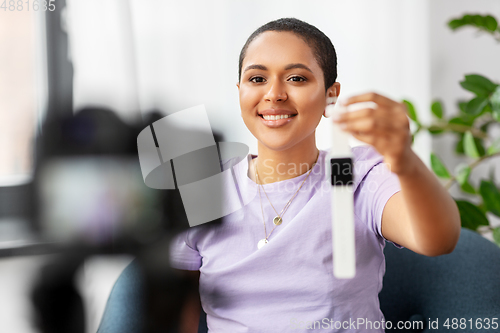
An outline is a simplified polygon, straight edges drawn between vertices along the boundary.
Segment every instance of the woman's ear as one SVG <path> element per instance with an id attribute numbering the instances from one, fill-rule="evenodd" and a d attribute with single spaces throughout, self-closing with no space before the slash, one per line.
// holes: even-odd
<path id="1" fill-rule="evenodd" d="M 337 99 L 340 93 L 340 90 L 341 86 L 339 82 L 335 82 L 328 88 L 327 93 L 327 98 L 332 97 L 336 97 Z"/>
<path id="2" fill-rule="evenodd" d="M 340 84 L 339 82 L 335 82 L 334 84 L 327 89 L 326 98 L 326 103 L 327 105 L 331 104 L 335 104 L 340 93 Z M 327 117 L 326 112 L 326 107 L 324 113 L 323 111 L 323 116 L 326 117 Z"/>

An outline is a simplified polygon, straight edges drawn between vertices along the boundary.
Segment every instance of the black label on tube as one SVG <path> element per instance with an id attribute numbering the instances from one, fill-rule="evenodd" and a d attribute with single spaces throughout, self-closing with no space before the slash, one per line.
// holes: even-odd
<path id="1" fill-rule="evenodd" d="M 331 182 L 332 186 L 343 185 L 353 185 L 353 164 L 351 158 L 330 158 L 331 174 Z"/>

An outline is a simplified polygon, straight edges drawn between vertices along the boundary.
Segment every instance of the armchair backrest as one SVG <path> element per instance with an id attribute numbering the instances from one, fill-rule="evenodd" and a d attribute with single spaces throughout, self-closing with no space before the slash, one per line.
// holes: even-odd
<path id="1" fill-rule="evenodd" d="M 391 321 L 394 326 L 399 321 L 405 321 L 411 318 L 424 321 L 424 332 L 436 332 L 435 328 L 429 330 L 429 325 L 437 320 L 440 330 L 448 330 L 444 325 L 447 319 L 451 330 L 454 317 L 460 325 L 460 319 L 468 328 L 458 327 L 459 331 L 480 331 L 479 320 L 485 329 L 485 317 L 491 319 L 496 317 L 500 321 L 500 247 L 472 231 L 462 228 L 459 241 L 454 251 L 450 254 L 437 257 L 428 257 L 417 254 L 407 249 L 399 249 L 388 243 L 384 251 L 386 258 L 386 272 L 383 283 L 383 288 L 379 296 L 381 308 L 387 321 Z M 500 331 L 500 322 L 497 328 Z"/>

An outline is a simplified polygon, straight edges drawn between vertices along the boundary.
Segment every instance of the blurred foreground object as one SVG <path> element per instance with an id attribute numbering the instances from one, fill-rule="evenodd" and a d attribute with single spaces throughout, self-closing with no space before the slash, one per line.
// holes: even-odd
<path id="1" fill-rule="evenodd" d="M 137 151 L 137 136 L 144 124 L 130 125 L 123 122 L 109 109 L 87 108 L 72 116 L 51 118 L 44 124 L 38 144 L 33 191 L 34 205 L 33 222 L 41 240 L 50 245 L 51 253 L 55 253 L 53 260 L 42 269 L 33 289 L 32 297 L 36 312 L 36 323 L 42 332 L 85 332 L 82 300 L 74 283 L 75 273 L 86 257 L 96 254 L 125 253 L 134 255 L 143 281 L 140 298 L 132 305 L 140 309 L 143 316 L 142 324 L 134 328 L 133 332 L 177 332 L 181 306 L 198 287 L 192 280 L 178 274 L 169 266 L 169 246 L 171 238 L 189 226 L 180 195 L 178 190 L 158 190 L 147 187 L 142 178 Z M 157 120 L 160 115 L 150 115 L 151 121 Z"/>

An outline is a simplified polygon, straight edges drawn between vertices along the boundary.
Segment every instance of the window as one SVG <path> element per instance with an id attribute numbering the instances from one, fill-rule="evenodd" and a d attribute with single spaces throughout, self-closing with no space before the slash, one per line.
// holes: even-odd
<path id="1" fill-rule="evenodd" d="M 45 49 L 44 42 L 41 37 L 44 33 L 43 24 L 43 17 L 41 12 L 27 11 L 25 7 L 23 11 L 0 10 L 0 186 L 16 185 L 30 180 L 33 169 L 33 144 L 37 126 L 41 113 L 42 80 L 45 64 L 41 50 Z"/>

